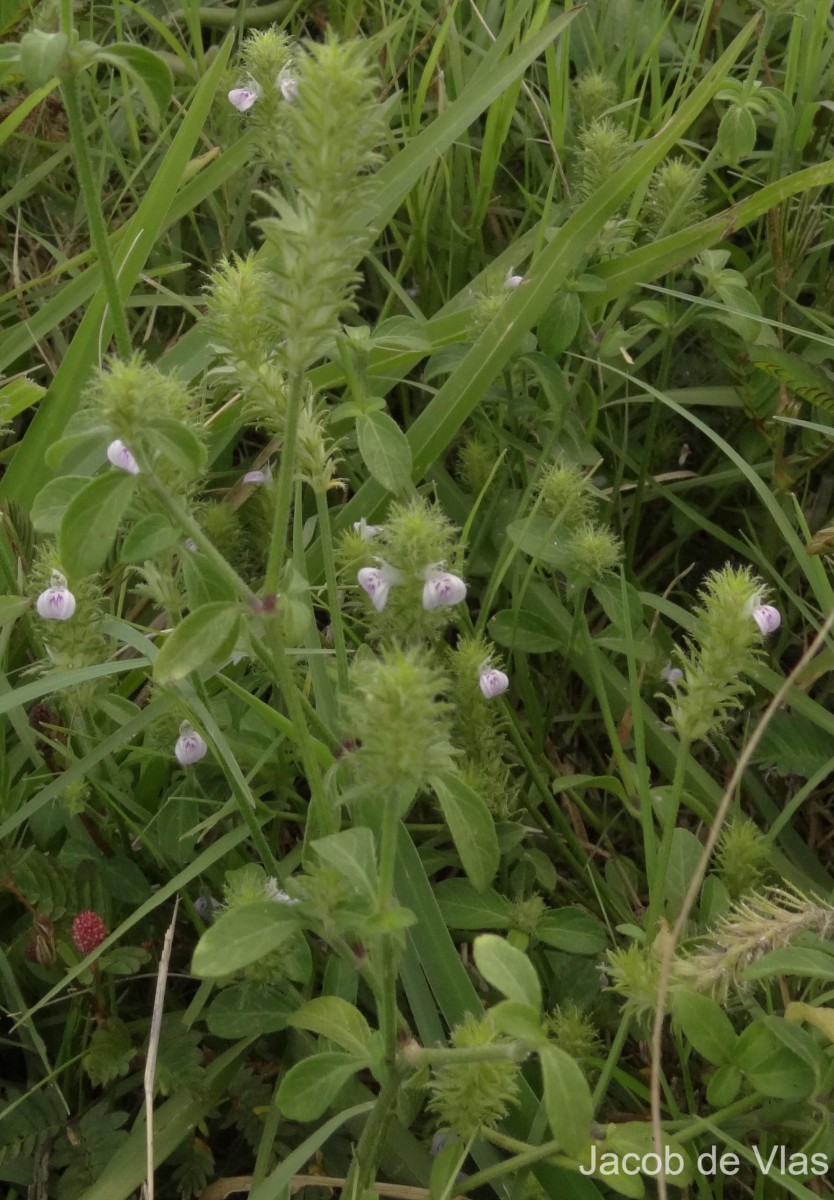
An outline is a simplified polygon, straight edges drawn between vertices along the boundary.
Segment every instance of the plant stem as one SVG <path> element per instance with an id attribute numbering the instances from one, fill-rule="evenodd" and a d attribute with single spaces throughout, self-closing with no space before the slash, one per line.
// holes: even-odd
<path id="1" fill-rule="evenodd" d="M 271 596 L 277 593 L 283 567 L 290 521 L 298 430 L 305 379 L 304 371 L 295 368 L 289 375 L 284 427 L 284 436 L 276 483 L 276 499 L 265 584 L 265 595 Z"/>
<path id="2" fill-rule="evenodd" d="M 679 743 L 671 794 L 663 820 L 663 830 L 657 855 L 654 876 L 650 883 L 650 901 L 646 911 L 645 926 L 649 939 L 653 936 L 663 902 L 664 895 L 663 888 L 669 866 L 674 832 L 676 828 L 689 754 L 689 742 L 682 739 Z"/>
<path id="3" fill-rule="evenodd" d="M 384 1145 L 389 1123 L 392 1118 L 402 1075 L 393 1069 L 388 1075 L 377 1098 L 376 1104 L 367 1121 L 355 1151 L 342 1194 L 345 1200 L 361 1200 L 373 1182 Z"/>
<path id="4" fill-rule="evenodd" d="M 333 550 L 332 533 L 327 496 L 316 490 L 316 502 L 328 599 L 328 605 L 336 657 L 338 686 L 341 690 L 346 691 L 348 686 L 347 655 L 344 630 Z"/>
<path id="5" fill-rule="evenodd" d="M 95 181 L 86 143 L 77 67 L 71 61 L 61 77 L 61 91 L 67 116 L 79 183 L 90 231 L 91 247 L 98 260 L 104 290 L 112 318 L 115 340 L 119 355 L 126 360 L 132 356 L 132 345 L 111 253 L 100 198 L 100 192 Z M 72 15 L 70 6 L 68 26 L 64 31 L 72 39 Z M 71 45 L 69 53 L 74 53 Z"/>

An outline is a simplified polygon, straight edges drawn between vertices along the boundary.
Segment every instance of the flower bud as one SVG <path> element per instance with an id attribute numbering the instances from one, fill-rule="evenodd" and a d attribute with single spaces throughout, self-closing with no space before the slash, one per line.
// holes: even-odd
<path id="1" fill-rule="evenodd" d="M 59 572 L 53 571 L 51 579 L 51 586 L 39 595 L 36 602 L 36 610 L 43 619 L 64 621 L 72 617 L 76 609 L 76 599 L 66 585 L 66 579 Z"/>
<path id="2" fill-rule="evenodd" d="M 485 699 L 491 699 L 506 691 L 509 685 L 509 679 L 506 673 L 484 662 L 479 671 L 479 687 Z"/>
<path id="3" fill-rule="evenodd" d="M 292 75 L 287 67 L 283 67 L 276 77 L 275 84 L 276 88 L 280 91 L 283 98 L 287 103 L 294 103 L 299 97 L 299 90 L 297 81 Z"/>
<path id="4" fill-rule="evenodd" d="M 370 540 L 382 531 L 383 525 L 370 525 L 363 516 L 359 521 L 353 523 L 353 530 L 364 540 Z"/>
<path id="5" fill-rule="evenodd" d="M 228 94 L 228 100 L 239 112 L 244 113 L 250 110 L 261 96 L 260 88 L 254 84 L 250 87 L 243 87 L 232 89 Z"/>
<path id="6" fill-rule="evenodd" d="M 186 766 L 195 764 L 207 754 L 207 746 L 204 740 L 186 720 L 180 725 L 180 735 L 177 740 L 174 749 L 175 756 L 180 765 Z"/>
<path id="7" fill-rule="evenodd" d="M 251 470 L 243 475 L 242 483 L 256 485 L 262 484 L 267 485 L 271 483 L 272 476 L 270 470 L 259 470 Z"/>
<path id="8" fill-rule="evenodd" d="M 120 439 L 116 439 L 107 448 L 107 457 L 112 465 L 128 473 L 135 475 L 140 474 L 140 469 L 133 454 Z"/>
<path id="9" fill-rule="evenodd" d="M 367 567 L 360 569 L 357 575 L 358 583 L 370 598 L 374 607 L 377 612 L 382 612 L 386 604 L 391 586 L 400 581 L 400 573 L 383 561 L 380 567 Z"/>
<path id="10" fill-rule="evenodd" d="M 94 950 L 107 936 L 107 930 L 103 920 L 94 910 L 85 910 L 77 915 L 72 922 L 71 935 L 74 944 L 81 953 L 88 954 Z"/>
<path id="11" fill-rule="evenodd" d="M 466 584 L 461 578 L 451 573 L 438 571 L 434 568 L 428 568 L 424 574 L 425 582 L 422 595 L 423 608 L 430 611 L 440 607 L 444 607 L 456 605 L 465 599 L 467 592 Z"/>
<path id="12" fill-rule="evenodd" d="M 761 605 L 754 608 L 751 614 L 757 625 L 762 635 L 766 637 L 776 632 L 779 628 L 781 624 L 781 614 L 774 606 L 768 605 Z"/>

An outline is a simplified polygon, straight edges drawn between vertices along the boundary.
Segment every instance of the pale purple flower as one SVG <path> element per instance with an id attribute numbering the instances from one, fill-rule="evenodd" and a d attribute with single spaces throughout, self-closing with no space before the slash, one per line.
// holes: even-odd
<path id="1" fill-rule="evenodd" d="M 299 97 L 299 92 L 298 83 L 291 73 L 288 67 L 284 67 L 278 74 L 275 81 L 276 88 L 280 91 L 283 98 L 287 103 L 294 103 Z"/>
<path id="2" fill-rule="evenodd" d="M 353 530 L 364 540 L 370 540 L 381 532 L 384 526 L 380 525 L 374 525 L 368 524 L 367 519 L 363 517 L 358 521 L 353 523 Z"/>
<path id="3" fill-rule="evenodd" d="M 72 617 L 76 609 L 76 599 L 66 585 L 66 579 L 58 571 L 52 571 L 51 586 L 39 595 L 36 602 L 36 610 L 43 619 L 64 621 Z"/>
<path id="4" fill-rule="evenodd" d="M 759 605 L 753 609 L 751 614 L 763 636 L 767 636 L 776 632 L 779 628 L 781 624 L 781 614 L 774 606 L 768 605 Z"/>
<path id="5" fill-rule="evenodd" d="M 115 439 L 107 448 L 107 457 L 111 464 L 117 468 L 133 475 L 137 475 L 141 472 L 138 464 L 130 449 L 119 439 Z"/>
<path id="6" fill-rule="evenodd" d="M 382 564 L 378 567 L 366 567 L 359 570 L 357 577 L 358 583 L 370 598 L 376 611 L 381 612 L 386 605 L 391 586 L 399 582 L 401 578 L 400 573 L 394 568 L 381 560 L 377 560 Z"/>
<path id="7" fill-rule="evenodd" d="M 509 679 L 506 673 L 497 668 L 493 667 L 486 661 L 479 669 L 478 675 L 479 687 L 485 699 L 491 699 L 505 692 L 509 686 Z"/>
<path id="8" fill-rule="evenodd" d="M 268 469 L 265 470 L 257 469 L 246 472 L 242 479 L 242 484 L 252 484 L 256 485 L 261 484 L 267 485 L 271 483 L 272 478 L 271 473 Z"/>
<path id="9" fill-rule="evenodd" d="M 507 290 L 512 290 L 519 286 L 523 281 L 524 276 L 513 274 L 513 269 L 510 268 L 504 281 L 503 288 Z"/>
<path id="10" fill-rule="evenodd" d="M 184 543 L 186 549 L 195 554 L 198 550 L 198 547 L 195 541 L 191 538 L 187 538 Z"/>
<path id="11" fill-rule="evenodd" d="M 456 605 L 465 599 L 467 592 L 466 584 L 460 577 L 448 572 L 439 571 L 434 566 L 424 572 L 425 583 L 423 588 L 422 599 L 423 608 L 427 610 Z"/>
<path id="12" fill-rule="evenodd" d="M 668 662 L 660 673 L 663 680 L 673 686 L 676 686 L 684 677 L 684 673 L 680 668 L 674 667 Z"/>
<path id="13" fill-rule="evenodd" d="M 261 91 L 257 84 L 253 83 L 248 87 L 241 87 L 232 89 L 228 94 L 228 100 L 239 112 L 244 113 L 250 110 L 260 97 Z"/>
<path id="14" fill-rule="evenodd" d="M 207 745 L 203 738 L 193 728 L 188 721 L 181 723 L 179 735 L 174 748 L 174 753 L 177 760 L 182 766 L 193 765 L 202 759 L 207 753 Z"/>

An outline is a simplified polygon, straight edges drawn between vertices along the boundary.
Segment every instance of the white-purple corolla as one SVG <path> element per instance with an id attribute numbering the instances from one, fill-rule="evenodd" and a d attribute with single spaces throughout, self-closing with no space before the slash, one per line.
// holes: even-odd
<path id="1" fill-rule="evenodd" d="M 65 577 L 57 571 L 53 571 L 51 577 L 51 586 L 39 595 L 36 602 L 36 610 L 43 619 L 65 621 L 72 617 L 76 609 L 76 599 L 67 587 Z"/>
<path id="2" fill-rule="evenodd" d="M 385 607 L 391 587 L 401 581 L 400 571 L 379 559 L 380 567 L 367 567 L 360 569 L 357 575 L 357 580 L 359 584 L 369 597 L 376 611 L 381 612 Z"/>
<path id="3" fill-rule="evenodd" d="M 259 469 L 248 471 L 244 475 L 241 482 L 244 484 L 261 485 L 269 485 L 272 480 L 271 472 L 267 469 Z"/>
<path id="4" fill-rule="evenodd" d="M 422 594 L 422 602 L 424 609 L 429 610 L 456 605 L 465 599 L 467 592 L 466 584 L 461 578 L 451 573 L 439 570 L 434 566 L 426 569 L 424 576 L 425 581 Z"/>
<path id="5" fill-rule="evenodd" d="M 682 669 L 673 666 L 668 662 L 661 671 L 661 678 L 670 685 L 675 686 L 684 679 L 684 673 Z"/>
<path id="6" fill-rule="evenodd" d="M 491 699 L 504 693 L 509 688 L 509 679 L 506 673 L 490 665 L 488 661 L 480 666 L 478 674 L 479 687 L 485 699 Z"/>
<path id="7" fill-rule="evenodd" d="M 275 81 L 275 87 L 280 91 L 283 98 L 287 103 L 293 103 L 299 99 L 299 89 L 297 81 L 291 73 L 289 68 L 285 67 L 278 74 Z"/>
<path id="8" fill-rule="evenodd" d="M 234 88 L 228 92 L 228 100 L 238 112 L 244 113 L 250 110 L 260 97 L 261 91 L 257 84 L 253 82 L 250 86 Z"/>
<path id="9" fill-rule="evenodd" d="M 523 281 L 524 277 L 513 273 L 513 268 L 511 267 L 506 276 L 502 287 L 507 290 L 512 290 L 519 286 Z"/>
<path id="10" fill-rule="evenodd" d="M 353 523 L 353 530 L 364 540 L 370 540 L 381 532 L 384 526 L 380 525 L 372 525 L 367 522 L 366 518 L 362 517 L 359 521 Z"/>
<path id="11" fill-rule="evenodd" d="M 175 756 L 180 765 L 185 766 L 193 765 L 199 761 L 206 755 L 208 747 L 201 735 L 195 731 L 189 722 L 185 721 L 180 726 L 179 736 L 175 744 L 174 751 Z"/>
<path id="12" fill-rule="evenodd" d="M 279 887 L 276 878 L 272 876 L 267 878 L 266 887 L 266 894 L 268 898 L 276 903 L 293 906 L 301 903 L 301 900 L 292 897 L 284 890 Z"/>
<path id="13" fill-rule="evenodd" d="M 767 636 L 776 632 L 779 628 L 781 624 L 781 615 L 777 608 L 771 605 L 758 605 L 753 609 L 751 614 L 763 636 Z"/>
<path id="14" fill-rule="evenodd" d="M 119 439 L 115 439 L 107 448 L 107 458 L 112 465 L 132 475 L 138 475 L 141 471 L 134 456 L 127 446 Z"/>

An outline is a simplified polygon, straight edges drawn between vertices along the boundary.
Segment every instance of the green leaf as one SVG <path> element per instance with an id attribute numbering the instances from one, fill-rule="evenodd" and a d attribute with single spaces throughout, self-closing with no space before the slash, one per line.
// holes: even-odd
<path id="1" fill-rule="evenodd" d="M 589 1086 L 579 1066 L 571 1056 L 556 1046 L 548 1045 L 539 1049 L 544 1089 L 544 1103 L 552 1133 L 567 1153 L 579 1157 L 588 1144 L 593 1113 L 593 1105 Z"/>
<path id="2" fill-rule="evenodd" d="M 492 617 L 489 623 L 490 636 L 496 643 L 507 648 L 525 653 L 548 653 L 564 647 L 564 640 L 558 631 L 554 630 L 543 618 L 533 613 L 522 610 L 501 610 Z"/>
<path id="3" fill-rule="evenodd" d="M 630 584 L 624 583 L 627 608 L 627 614 L 623 601 L 622 584 L 618 581 L 613 584 L 604 582 L 595 584 L 592 589 L 594 595 L 601 605 L 611 624 L 621 631 L 629 628 L 633 635 L 643 623 L 643 607 L 637 590 Z"/>
<path id="4" fill-rule="evenodd" d="M 398 494 L 411 487 L 412 455 L 406 436 L 397 424 L 387 413 L 374 412 L 357 418 L 358 447 L 363 460 L 371 476 L 390 492 Z"/>
<path id="5" fill-rule="evenodd" d="M 293 1005 L 268 984 L 257 982 L 243 982 L 223 989 L 213 1000 L 206 1013 L 205 1019 L 207 1028 L 212 1035 L 222 1038 L 232 1040 L 242 1037 L 250 1037 L 283 1030 L 293 1010 Z"/>
<path id="6" fill-rule="evenodd" d="M 125 1023 L 117 1018 L 111 1017 L 104 1028 L 100 1028 L 95 1031 L 82 1061 L 85 1072 L 94 1086 L 101 1087 L 128 1073 L 136 1051 Z"/>
<path id="7" fill-rule="evenodd" d="M 159 128 L 162 114 L 169 105 L 173 91 L 173 80 L 170 69 L 156 53 L 142 46 L 131 43 L 109 43 L 106 48 L 98 51 L 96 58 L 112 65 L 125 74 L 140 94 L 152 125 Z"/>
<path id="8" fill-rule="evenodd" d="M 503 896 L 490 888 L 479 892 L 468 879 L 456 878 L 441 881 L 434 888 L 435 896 L 444 919 L 450 928 L 460 930 L 504 929 L 510 926 L 511 903 Z"/>
<path id="9" fill-rule="evenodd" d="M 461 779 L 452 773 L 435 779 L 431 782 L 467 876 L 478 891 L 485 889 L 496 874 L 500 859 L 500 852 L 493 817 L 483 799 Z"/>
<path id="10" fill-rule="evenodd" d="M 292 936 L 299 926 L 289 908 L 271 901 L 257 901 L 226 911 L 202 935 L 193 955 L 192 972 L 202 978 L 221 978 L 231 975 L 275 950 Z"/>
<path id="11" fill-rule="evenodd" d="M 0 420 L 9 421 L 39 401 L 46 393 L 46 389 L 27 377 L 24 376 L 8 380 L 0 386 Z M 23 108 L 32 100 L 31 96 L 27 102 L 17 108 Z"/>
<path id="12" fill-rule="evenodd" d="M 62 476 L 47 483 L 36 496 L 31 511 L 31 519 L 34 528 L 39 532 L 53 535 L 57 534 L 66 511 L 70 503 L 90 481 L 90 476 Z"/>
<path id="13" fill-rule="evenodd" d="M 717 1069 L 709 1080 L 707 1088 L 707 1099 L 710 1105 L 716 1108 L 722 1108 L 730 1104 L 735 1100 L 743 1081 L 742 1075 L 738 1068 L 729 1064 L 725 1064 Z"/>
<path id="14" fill-rule="evenodd" d="M 191 429 L 173 418 L 158 417 L 146 426 L 148 440 L 158 454 L 166 459 L 189 479 L 196 477 L 204 469 L 207 459 L 207 453 L 204 445 Z"/>
<path id="15" fill-rule="evenodd" d="M 806 1062 L 793 1053 L 763 1020 L 758 1020 L 746 1028 L 739 1037 L 735 1060 L 753 1087 L 765 1096 L 787 1100 L 799 1100 L 810 1096 L 816 1082 L 816 1074 Z"/>
<path id="16" fill-rule="evenodd" d="M 746 108 L 735 105 L 726 112 L 720 122 L 717 139 L 718 149 L 726 164 L 736 167 L 742 158 L 749 156 L 755 147 L 757 133 L 754 119 Z"/>
<path id="17" fill-rule="evenodd" d="M 222 662 L 229 656 L 236 642 L 240 620 L 239 606 L 222 601 L 206 604 L 190 614 L 171 634 L 155 659 L 153 671 L 155 680 L 160 683 L 171 683 L 183 679 L 207 661 Z"/>
<path id="18" fill-rule="evenodd" d="M 339 1052 L 325 1052 L 310 1056 L 292 1067 L 283 1078 L 277 1092 L 276 1103 L 280 1110 L 290 1119 L 304 1122 L 314 1120 L 321 1116 L 336 1098 L 344 1085 L 364 1064 L 352 1055 Z"/>
<path id="19" fill-rule="evenodd" d="M 335 869 L 348 883 L 354 892 L 376 901 L 378 882 L 375 847 L 371 830 L 365 827 L 356 827 L 312 841 L 310 849 L 323 863 Z"/>
<path id="20" fill-rule="evenodd" d="M 637 1155 L 641 1160 L 655 1151 L 654 1138 L 650 1123 L 646 1121 L 609 1124 L 607 1134 L 603 1142 L 597 1146 L 598 1156 L 605 1153 L 615 1153 L 619 1158 L 628 1153 Z M 669 1170 L 663 1172 L 666 1181 L 676 1187 L 681 1188 L 689 1185 L 694 1179 L 693 1165 L 683 1145 L 665 1133 L 661 1131 L 661 1156 L 665 1163 L 668 1153 Z"/>
<path id="21" fill-rule="evenodd" d="M 523 952 L 510 945 L 507 941 L 493 934 L 484 934 L 474 940 L 473 954 L 476 967 L 487 983 L 507 998 L 532 1007 L 537 1011 L 541 1010 L 542 999 L 541 986 L 533 964 Z"/>
<path id="22" fill-rule="evenodd" d="M 157 555 L 174 547 L 180 540 L 180 534 L 170 523 L 167 518 L 159 514 L 150 514 L 137 522 L 124 539 L 121 550 L 121 561 L 132 563 L 143 562 L 153 558 Z"/>
<path id="23" fill-rule="evenodd" d="M 680 991 L 674 998 L 673 1013 L 685 1036 L 699 1054 L 709 1062 L 717 1066 L 729 1064 L 734 1057 L 738 1039 L 729 1019 L 717 1002 L 704 995 L 688 991 Z"/>
<path id="24" fill-rule="evenodd" d="M 662 882 L 664 898 L 668 908 L 668 915 L 673 918 L 679 912 L 691 880 L 703 853 L 703 846 L 696 836 L 689 830 L 677 826 L 673 831 L 669 863 L 666 875 Z"/>
<path id="25" fill-rule="evenodd" d="M 209 559 L 198 551 L 189 551 L 182 554 L 181 566 L 190 608 L 194 610 L 211 603 L 221 601 L 233 602 L 236 598 L 235 588 Z"/>
<path id="26" fill-rule="evenodd" d="M 58 532 L 58 549 L 61 562 L 70 577 L 91 575 L 103 566 L 117 534 L 123 516 L 131 500 L 136 484 L 136 477 L 115 469 L 90 480 L 68 504 Z"/>
<path id="27" fill-rule="evenodd" d="M 744 981 L 750 981 L 782 975 L 796 976 L 816 979 L 829 982 L 834 981 L 834 955 L 825 951 L 810 947 L 792 946 L 771 951 L 745 969 L 743 976 Z"/>
<path id="28" fill-rule="evenodd" d="M 536 1007 L 514 1000 L 505 1000 L 491 1007 L 489 1012 L 496 1029 L 510 1037 L 525 1039 L 536 1044 L 547 1043 L 547 1038 L 543 1029 L 540 1014 Z"/>
<path id="29" fill-rule="evenodd" d="M 780 775 L 794 774 L 808 780 L 834 758 L 834 736 L 797 712 L 777 711 L 766 728 L 753 756 L 753 762 L 774 767 Z"/>
<path id="30" fill-rule="evenodd" d="M 0 629 L 12 624 L 25 612 L 29 609 L 30 603 L 27 598 L 17 596 L 9 595 L 7 596 L 0 596 Z"/>
<path id="31" fill-rule="evenodd" d="M 20 43 L 20 66 L 27 84 L 31 88 L 39 88 L 56 76 L 60 64 L 66 53 L 68 46 L 67 34 L 61 33 L 49 33 L 39 30 L 32 30 L 23 36 Z"/>
<path id="32" fill-rule="evenodd" d="M 310 1000 L 289 1018 L 289 1025 L 313 1032 L 334 1042 L 351 1054 L 366 1060 L 370 1052 L 371 1031 L 365 1018 L 356 1007 L 338 996 L 323 996 Z"/>
<path id="33" fill-rule="evenodd" d="M 575 292 L 565 291 L 558 295 L 539 321 L 537 332 L 539 344 L 543 352 L 553 358 L 559 358 L 572 343 L 578 331 L 581 317 L 581 304 Z"/>
<path id="34" fill-rule="evenodd" d="M 607 938 L 604 930 L 589 914 L 573 906 L 547 911 L 536 925 L 535 935 L 538 940 L 552 947 L 569 954 L 594 956 L 602 952 L 606 946 Z"/>

